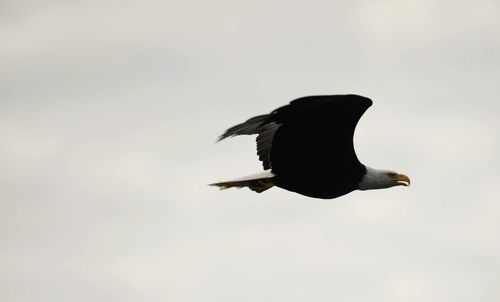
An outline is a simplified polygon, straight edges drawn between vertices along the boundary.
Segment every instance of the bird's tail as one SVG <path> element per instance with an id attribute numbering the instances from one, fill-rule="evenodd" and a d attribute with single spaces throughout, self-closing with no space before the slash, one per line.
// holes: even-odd
<path id="1" fill-rule="evenodd" d="M 251 175 L 247 176 L 237 179 L 209 184 L 211 186 L 217 186 L 220 190 L 224 190 L 233 187 L 240 188 L 247 187 L 253 191 L 260 193 L 273 187 L 274 185 L 273 179 L 275 175 L 268 170 L 261 173 Z"/>

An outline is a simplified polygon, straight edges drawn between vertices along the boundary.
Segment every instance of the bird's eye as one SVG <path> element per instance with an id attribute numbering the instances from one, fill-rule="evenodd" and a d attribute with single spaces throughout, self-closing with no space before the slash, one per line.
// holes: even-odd
<path id="1" fill-rule="evenodd" d="M 389 177 L 395 177 L 396 175 L 396 173 L 390 172 L 387 174 Z"/>

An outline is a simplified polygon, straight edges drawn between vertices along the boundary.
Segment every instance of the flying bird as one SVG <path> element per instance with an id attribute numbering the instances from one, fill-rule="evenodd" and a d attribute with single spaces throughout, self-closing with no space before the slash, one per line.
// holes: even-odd
<path id="1" fill-rule="evenodd" d="M 269 114 L 256 116 L 227 130 L 219 137 L 218 141 L 234 136 L 256 134 L 257 154 L 264 167 L 263 172 L 237 179 L 210 184 L 221 189 L 247 187 L 256 192 L 260 193 L 275 186 L 307 196 L 315 198 L 330 199 L 341 196 L 356 190 L 366 190 L 387 188 L 395 186 L 410 186 L 410 180 L 408 176 L 389 170 L 382 170 L 369 167 L 359 161 L 354 150 L 353 137 L 357 123 L 363 114 L 372 104 L 372 100 L 363 96 L 348 94 L 350 95 L 331 95 L 307 96 L 292 101 L 288 104 L 273 111 Z"/>

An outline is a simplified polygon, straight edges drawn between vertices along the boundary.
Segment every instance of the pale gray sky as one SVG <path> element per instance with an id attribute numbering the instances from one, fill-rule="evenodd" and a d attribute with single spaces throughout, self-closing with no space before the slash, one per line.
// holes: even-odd
<path id="1" fill-rule="evenodd" d="M 218 1 L 61 1 L 3 0 L 0 5 L 0 301 L 229 301 L 304 301 L 389 302 L 414 301 L 497 302 L 500 295 L 499 183 L 500 123 L 500 7 L 499 1 Z M 355 93 L 370 97 L 375 101 L 358 126 L 355 140 L 359 158 L 370 166 L 401 171 L 412 177 L 412 187 L 350 194 L 330 201 L 312 199 L 276 188 L 260 195 L 248 190 L 217 191 L 206 183 L 258 172 L 261 168 L 255 154 L 254 137 L 241 137 L 213 144 L 223 130 L 252 116 L 268 112 L 301 95 Z"/>

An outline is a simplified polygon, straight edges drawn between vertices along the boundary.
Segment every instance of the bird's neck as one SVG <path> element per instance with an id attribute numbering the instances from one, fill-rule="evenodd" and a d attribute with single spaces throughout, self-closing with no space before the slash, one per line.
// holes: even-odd
<path id="1" fill-rule="evenodd" d="M 366 172 L 362 179 L 358 184 L 358 190 L 368 190 L 386 188 L 393 186 L 387 176 L 387 170 L 382 170 L 369 167 L 365 165 Z"/>

